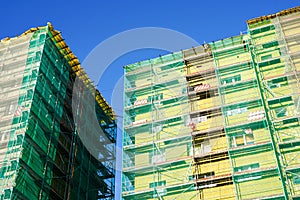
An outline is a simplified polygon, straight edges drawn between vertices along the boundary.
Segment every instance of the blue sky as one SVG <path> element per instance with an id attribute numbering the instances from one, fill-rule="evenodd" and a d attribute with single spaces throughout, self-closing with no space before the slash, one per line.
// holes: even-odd
<path id="1" fill-rule="evenodd" d="M 32 27 L 41 26 L 45 25 L 48 21 L 52 23 L 56 29 L 60 30 L 65 40 L 77 57 L 83 61 L 93 48 L 101 42 L 114 35 L 126 30 L 141 27 L 160 27 L 172 29 L 185 34 L 193 38 L 200 43 L 213 41 L 239 34 L 241 31 L 246 31 L 246 25 L 245 20 L 263 15 L 268 14 L 299 5 L 300 2 L 295 0 L 275 0 L 269 1 L 253 0 L 244 2 L 235 0 L 221 1 L 188 1 L 170 0 L 160 1 L 156 0 L 146 1 L 137 0 L 117 1 L 95 1 L 60 1 L 56 0 L 50 1 L 35 1 L 29 0 L 17 2 L 5 1 L 1 2 L 0 23 L 0 38 L 17 35 Z M 111 65 L 106 73 L 107 76 L 99 84 L 99 88 L 109 102 L 114 83 L 118 80 L 123 73 L 122 66 L 142 60 L 158 56 L 158 55 L 167 53 L 157 50 L 139 50 L 122 56 Z"/>
<path id="2" fill-rule="evenodd" d="M 156 0 L 146 1 L 136 0 L 118 1 L 114 0 L 110 1 L 92 1 L 88 0 L 84 1 L 35 1 L 29 0 L 17 2 L 5 1 L 1 2 L 0 23 L 0 38 L 17 35 L 32 27 L 41 26 L 45 25 L 48 21 L 52 23 L 55 28 L 61 31 L 65 40 L 75 54 L 82 62 L 94 47 L 101 42 L 114 35 L 127 30 L 140 27 L 160 27 L 167 28 L 181 32 L 193 38 L 201 44 L 205 41 L 208 42 L 236 35 L 246 30 L 245 20 L 300 5 L 300 2 L 295 0 L 275 0 L 269 1 L 253 0 L 244 2 L 235 0 L 221 1 L 188 1 L 170 0 L 160 1 Z M 122 76 L 123 72 L 122 66 L 142 60 L 154 57 L 167 52 L 147 49 L 133 52 L 121 57 L 113 63 L 105 74 L 108 75 L 98 84 L 100 90 L 109 102 L 114 83 Z M 181 48 L 190 48 L 184 46 Z"/>
<path id="3" fill-rule="evenodd" d="M 199 1 L 159 0 L 143 1 L 139 0 L 109 1 L 98 0 L 92 1 L 87 0 L 83 1 L 61 1 L 56 0 L 48 1 L 5 1 L 1 2 L 0 23 L 0 38 L 8 37 L 12 37 L 20 34 L 31 27 L 44 26 L 49 20 L 56 29 L 61 31 L 64 38 L 67 43 L 78 58 L 83 61 L 91 51 L 101 42 L 114 35 L 126 30 L 143 27 L 162 27 L 178 31 L 185 34 L 194 39 L 201 44 L 205 41 L 209 42 L 236 35 L 247 29 L 245 21 L 252 18 L 277 12 L 281 10 L 293 7 L 298 6 L 300 2 L 295 0 L 280 0 L 264 1 L 260 0 L 242 1 L 235 0 L 219 1 Z M 156 50 L 146 49 L 132 52 L 122 56 L 116 60 L 111 64 L 98 85 L 100 90 L 108 101 L 111 102 L 111 94 L 115 84 L 123 74 L 123 66 L 132 63 L 150 58 L 156 57 L 160 54 L 167 54 L 163 50 Z M 120 97 L 120 103 L 113 107 L 121 116 L 122 106 Z M 182 45 L 182 49 L 190 47 Z"/>

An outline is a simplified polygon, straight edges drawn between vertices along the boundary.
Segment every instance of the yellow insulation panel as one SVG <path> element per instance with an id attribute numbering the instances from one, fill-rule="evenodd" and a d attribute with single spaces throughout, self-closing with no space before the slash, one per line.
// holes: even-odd
<path id="1" fill-rule="evenodd" d="M 258 198 L 278 195 L 283 194 L 281 182 L 278 177 L 278 176 L 268 178 L 260 179 L 262 177 L 258 175 L 259 176 L 253 177 L 252 176 L 253 180 L 251 181 L 246 181 L 238 184 L 239 189 L 241 194 L 242 194 L 242 199 L 253 199 Z"/>
<path id="2" fill-rule="evenodd" d="M 207 118 L 207 121 L 202 122 L 197 124 L 196 126 L 196 130 L 197 130 L 201 131 L 210 129 L 215 128 L 223 127 L 223 116 L 219 115 L 215 115 L 217 116 L 212 116 Z"/>
<path id="3" fill-rule="evenodd" d="M 250 100 L 257 99 L 260 97 L 258 88 L 254 87 L 251 88 L 243 90 L 238 90 L 235 92 L 230 93 L 223 95 L 223 97 L 225 104 L 231 104 L 246 101 Z"/>
<path id="4" fill-rule="evenodd" d="M 214 162 L 208 163 L 200 164 L 198 169 L 196 173 L 203 174 L 211 172 L 214 172 L 215 176 L 217 176 L 229 174 L 232 172 L 229 160 L 222 160 L 218 162 Z"/>
<path id="5" fill-rule="evenodd" d="M 251 60 L 251 57 L 249 53 L 247 52 L 243 53 L 241 53 L 237 55 L 231 56 L 227 56 L 221 59 L 216 60 L 217 67 L 218 66 L 224 66 L 231 65 L 237 63 L 241 63 L 246 61 Z"/>
<path id="6" fill-rule="evenodd" d="M 235 158 L 234 161 L 235 167 L 240 167 L 258 163 L 260 168 L 263 168 L 276 167 L 276 163 L 275 156 L 273 151 L 268 151 L 264 152 L 259 152 L 255 154 L 251 154 L 240 157 Z"/>
<path id="7" fill-rule="evenodd" d="M 197 73 L 202 72 L 212 71 L 214 69 L 214 65 L 213 62 L 206 62 L 208 63 L 203 63 L 195 65 L 188 65 L 187 68 L 187 74 L 193 74 Z"/>
<path id="8" fill-rule="evenodd" d="M 207 189 L 203 189 L 203 198 L 200 199 L 202 200 L 214 200 L 218 199 L 227 200 L 234 200 L 236 199 L 235 194 L 235 190 L 233 185 L 231 184 L 232 185 L 227 185 L 220 187 L 215 187 Z"/>
<path id="9" fill-rule="evenodd" d="M 200 99 L 200 100 L 193 102 L 193 104 L 191 104 L 192 109 L 193 111 L 200 110 L 198 111 L 203 110 L 210 108 L 219 107 L 221 105 L 220 102 L 220 98 L 219 96 L 215 96 L 213 97 Z"/>

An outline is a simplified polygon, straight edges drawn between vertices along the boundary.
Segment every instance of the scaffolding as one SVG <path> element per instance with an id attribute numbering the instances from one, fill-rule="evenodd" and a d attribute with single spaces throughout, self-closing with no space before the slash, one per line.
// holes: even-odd
<path id="1" fill-rule="evenodd" d="M 277 162 L 277 170 L 280 175 L 282 183 L 283 196 L 282 199 L 299 198 L 299 188 L 297 180 L 299 179 L 300 162 L 297 158 L 299 157 L 299 122 L 300 112 L 299 108 L 300 104 L 299 99 L 300 90 L 299 77 L 299 65 L 300 45 L 294 43 L 300 39 L 300 29 L 297 25 L 300 21 L 299 7 L 290 10 L 289 12 L 281 12 L 275 15 L 268 16 L 259 23 L 248 22 L 251 39 L 253 45 L 252 50 L 253 60 L 256 64 L 256 69 L 258 73 L 259 85 L 262 91 L 261 93 L 265 103 L 266 116 L 270 127 L 271 135 L 273 142 L 273 147 L 276 154 Z"/>
<path id="2" fill-rule="evenodd" d="M 130 65 L 125 67 L 125 80 L 123 150 L 123 164 L 122 195 L 123 199 L 229 199 L 300 199 L 300 161 L 299 157 L 300 105 L 300 84 L 299 80 L 300 60 L 300 6 L 275 14 L 247 20 L 248 30 L 240 35 L 204 44 L 200 46 Z"/>
<path id="3" fill-rule="evenodd" d="M 266 196 L 273 194 L 277 195 L 282 193 L 281 183 L 278 179 L 278 173 L 276 170 L 276 161 L 270 133 L 269 126 L 266 116 L 266 111 L 264 107 L 264 101 L 260 93 L 259 86 L 259 81 L 256 76 L 257 73 L 254 68 L 255 64 L 252 59 L 248 35 L 241 35 L 222 40 L 211 44 L 212 51 L 215 63 L 216 74 L 218 81 L 219 94 L 221 102 L 221 108 L 224 121 L 224 129 L 227 139 L 228 154 L 230 162 L 232 178 L 234 185 L 236 199 L 253 199 Z"/>
<path id="4" fill-rule="evenodd" d="M 1 123 L 0 127 L 1 133 L 1 168 L 0 191 L 1 199 L 114 199 L 114 162 L 110 159 L 110 165 L 91 155 L 79 136 L 78 128 L 72 112 L 72 102 L 74 82 L 78 76 L 88 91 L 93 86 L 80 76 L 75 68 L 81 69 L 78 61 L 64 42 L 59 32 L 53 29 L 52 24 L 46 26 L 31 29 L 18 37 L 10 39 L 5 39 L 0 42 L 1 95 Z M 95 106 L 102 131 L 110 138 L 111 143 L 115 143 L 116 135 L 116 125 L 113 112 L 98 91 L 98 93 L 89 96 L 97 102 Z M 78 114 L 88 106 L 84 104 L 78 107 Z M 107 149 L 113 155 L 115 148 Z M 96 127 L 92 126 L 90 128 L 95 134 Z"/>
<path id="5" fill-rule="evenodd" d="M 166 199 L 166 195 L 171 199 L 182 198 L 183 192 L 186 199 L 192 199 L 195 195 L 192 168 L 191 137 L 189 123 L 189 111 L 187 89 L 185 78 L 184 65 L 181 52 L 179 52 L 131 65 L 125 67 L 126 74 L 124 84 L 125 90 L 124 105 L 125 103 L 124 120 L 123 147 L 123 181 L 122 185 L 123 191 L 122 195 L 124 199 Z"/>
<path id="6" fill-rule="evenodd" d="M 218 88 L 218 84 L 212 51 L 210 44 L 205 44 L 202 46 L 183 51 L 183 55 L 186 66 L 186 79 L 188 84 L 188 88 L 192 134 L 193 153 L 194 161 L 194 178 L 196 181 L 196 188 L 199 192 L 198 199 L 229 199 L 234 196 L 232 188 L 233 188 L 230 168 L 230 164 L 228 157 L 227 145 L 224 130 L 221 102 Z"/>

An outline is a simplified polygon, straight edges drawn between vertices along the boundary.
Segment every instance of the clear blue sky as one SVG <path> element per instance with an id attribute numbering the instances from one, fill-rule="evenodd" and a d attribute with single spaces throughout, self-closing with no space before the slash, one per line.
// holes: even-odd
<path id="1" fill-rule="evenodd" d="M 141 27 L 160 27 L 172 29 L 185 34 L 193 38 L 200 43 L 213 41 L 236 35 L 246 30 L 246 20 L 300 5 L 300 2 L 295 0 L 271 0 L 273 1 L 261 0 L 242 1 L 234 0 L 220 1 L 205 0 L 182 1 L 176 0 L 156 0 L 146 1 L 138 0 L 116 1 L 104 1 L 99 0 L 91 1 L 87 0 L 83 1 L 64 1 L 60 0 L 44 1 L 1 1 L 0 24 L 1 29 L 0 38 L 17 35 L 32 27 L 40 26 L 44 26 L 48 21 L 52 23 L 56 30 L 60 30 L 67 43 L 78 58 L 83 61 L 89 53 L 95 46 L 109 37 L 126 30 Z M 112 90 L 117 80 L 122 76 L 123 72 L 122 66 L 146 59 L 155 57 L 166 52 L 146 49 L 132 52 L 121 57 L 114 62 L 105 73 L 105 78 L 102 78 L 99 84 L 99 89 L 110 103 Z M 119 113 L 123 110 L 121 105 L 114 108 Z"/>
<path id="2" fill-rule="evenodd" d="M 87 0 L 83 1 L 35 1 L 30 0 L 26 1 L 1 1 L 0 24 L 1 29 L 0 38 L 17 35 L 32 27 L 41 26 L 45 25 L 48 21 L 52 23 L 56 29 L 60 30 L 65 40 L 77 57 L 82 61 L 95 46 L 109 37 L 126 30 L 141 27 L 162 27 L 172 29 L 183 33 L 193 38 L 201 44 L 205 41 L 208 42 L 236 35 L 241 31 L 246 31 L 246 25 L 245 20 L 300 5 L 300 2 L 295 0 L 280 0 L 264 1 L 260 0 L 242 1 L 235 0 L 221 1 L 203 0 L 197 1 L 196 0 L 190 1 L 168 0 L 160 1 L 156 0 L 146 1 L 137 0 L 117 1 L 91 1 Z M 154 57 L 163 52 L 155 50 L 144 50 L 131 53 L 115 61 L 109 69 L 107 73 L 108 77 L 107 81 L 103 80 L 100 84 L 100 89 L 108 100 L 110 100 L 111 86 L 122 75 L 123 71 L 122 66 L 138 61 Z"/>
<path id="3" fill-rule="evenodd" d="M 137 0 L 117 1 L 113 0 L 109 1 L 98 0 L 92 1 L 88 0 L 82 1 L 60 1 L 56 0 L 50 1 L 34 1 L 30 0 L 26 1 L 1 1 L 0 24 L 1 29 L 0 38 L 17 35 L 32 27 L 41 26 L 45 25 L 49 21 L 53 24 L 55 28 L 61 31 L 65 40 L 77 57 L 82 61 L 95 46 L 109 37 L 126 30 L 141 27 L 162 27 L 172 29 L 183 33 L 193 38 L 200 43 L 213 41 L 239 34 L 240 31 L 246 31 L 246 25 L 245 20 L 300 5 L 300 2 L 295 0 L 276 0 L 268 1 L 256 0 L 246 1 L 230 0 L 226 1 L 198 0 L 189 1 L 169 0 L 160 1 L 156 0 L 146 1 Z M 122 66 L 142 60 L 154 57 L 164 52 L 156 50 L 141 50 L 126 55 L 115 61 L 106 73 L 108 78 L 104 78 L 99 85 L 105 97 L 110 101 L 110 94 L 113 87 L 112 86 L 120 77 L 123 73 Z"/>

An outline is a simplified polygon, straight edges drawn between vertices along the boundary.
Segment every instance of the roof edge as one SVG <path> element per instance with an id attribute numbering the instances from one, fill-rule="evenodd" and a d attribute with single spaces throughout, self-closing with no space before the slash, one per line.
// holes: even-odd
<path id="1" fill-rule="evenodd" d="M 299 12 L 300 12 L 300 6 L 295 7 L 291 8 L 284 10 L 283 10 L 274 14 L 272 14 L 266 15 L 251 19 L 247 20 L 246 19 L 247 24 L 252 24 L 262 21 L 275 18 L 278 16 L 283 16 L 294 13 Z"/>
<path id="2" fill-rule="evenodd" d="M 53 25 L 49 22 L 48 21 L 47 25 L 53 37 L 51 38 L 56 41 L 55 42 L 60 51 L 64 56 L 73 70 L 81 81 L 86 85 L 88 89 L 95 92 L 95 99 L 104 112 L 111 120 L 115 120 L 116 119 L 116 115 L 113 110 L 91 80 L 81 66 L 79 60 L 70 49 L 68 45 L 66 43 L 61 35 L 60 31 L 54 29 Z"/>

